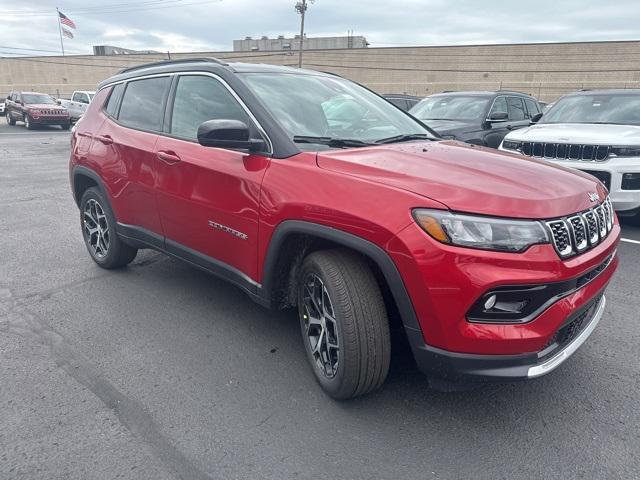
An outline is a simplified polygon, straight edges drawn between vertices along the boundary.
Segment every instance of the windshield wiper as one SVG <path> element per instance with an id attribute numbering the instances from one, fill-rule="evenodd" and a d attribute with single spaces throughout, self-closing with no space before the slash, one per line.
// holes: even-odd
<path id="1" fill-rule="evenodd" d="M 354 139 L 347 139 L 330 137 L 312 136 L 294 136 L 292 140 L 296 143 L 303 143 L 327 145 L 327 146 L 339 148 L 352 147 L 362 147 L 374 145 L 373 144 Z"/>
<path id="2" fill-rule="evenodd" d="M 381 144 L 394 143 L 415 140 L 419 140 L 426 139 L 431 140 L 434 138 L 426 134 L 401 134 L 403 135 L 398 135 L 378 140 L 374 143 Z"/>

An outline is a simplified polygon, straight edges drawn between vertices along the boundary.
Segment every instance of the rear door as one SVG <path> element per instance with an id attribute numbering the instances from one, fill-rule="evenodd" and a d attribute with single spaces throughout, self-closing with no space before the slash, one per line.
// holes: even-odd
<path id="1" fill-rule="evenodd" d="M 144 79 L 134 80 L 114 86 L 110 98 L 105 107 L 108 117 L 102 125 L 92 144 L 92 155 L 102 170 L 101 174 L 112 186 L 113 204 L 119 222 L 127 225 L 141 235 L 159 239 L 163 235 L 155 197 L 156 169 L 157 159 L 155 150 L 158 134 L 163 128 L 165 106 L 171 81 L 171 76 L 156 76 Z"/>
<path id="2" fill-rule="evenodd" d="M 232 281 L 241 277 L 257 278 L 257 264 L 258 216 L 261 182 L 270 160 L 266 156 L 203 146 L 197 143 L 197 129 L 202 122 L 214 119 L 231 119 L 243 121 L 252 129 L 252 137 L 257 138 L 260 134 L 251 116 L 227 84 L 213 74 L 184 74 L 176 78 L 171 97 L 164 136 L 160 136 L 156 145 L 157 163 L 157 200 L 167 249 L 209 268 L 223 271 Z"/>

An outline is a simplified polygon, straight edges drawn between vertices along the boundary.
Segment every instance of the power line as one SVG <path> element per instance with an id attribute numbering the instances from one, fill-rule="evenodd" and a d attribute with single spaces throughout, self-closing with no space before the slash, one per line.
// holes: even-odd
<path id="1" fill-rule="evenodd" d="M 149 3 L 148 5 L 136 7 L 135 5 L 128 5 L 133 8 L 125 8 L 125 7 L 113 9 L 113 6 L 101 7 L 91 10 L 84 10 L 68 11 L 67 16 L 79 17 L 101 15 L 107 15 L 117 13 L 122 13 L 137 12 L 172 8 L 199 5 L 213 2 L 210 0 L 192 1 L 184 4 L 185 0 L 162 0 L 175 2 L 171 4 L 162 3 L 154 4 Z M 46 13 L 14 13 L 9 15 L 19 17 L 52 17 L 56 14 Z M 212 0 L 218 2 L 223 0 Z M 159 2 L 160 0 L 155 0 Z"/>

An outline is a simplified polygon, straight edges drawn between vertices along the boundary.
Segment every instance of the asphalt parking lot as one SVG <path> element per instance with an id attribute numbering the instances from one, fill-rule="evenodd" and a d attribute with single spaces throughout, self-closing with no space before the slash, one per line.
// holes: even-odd
<path id="1" fill-rule="evenodd" d="M 236 288 L 161 254 L 144 250 L 127 270 L 107 272 L 98 268 L 86 254 L 68 182 L 69 133 L 54 129 L 29 132 L 21 126 L 10 127 L 0 120 L 0 479 L 245 479 L 326 478 L 349 479 L 536 479 L 541 478 L 640 479 L 640 295 L 640 227 L 625 222 L 619 252 L 620 268 L 608 291 L 607 313 L 593 335 L 570 360 L 553 373 L 534 382 L 487 386 L 473 391 L 450 393 L 434 392 L 406 355 L 397 354 L 383 390 L 351 402 L 333 402 L 317 388 L 305 359 L 294 312 L 270 312 L 256 305 Z"/>

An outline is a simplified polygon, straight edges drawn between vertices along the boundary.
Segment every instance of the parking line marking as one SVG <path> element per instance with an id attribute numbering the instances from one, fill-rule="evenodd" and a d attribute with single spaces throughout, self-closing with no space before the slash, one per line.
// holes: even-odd
<path id="1" fill-rule="evenodd" d="M 622 243 L 623 242 L 626 242 L 640 245 L 640 241 L 639 240 L 635 240 L 631 239 L 621 238 Z"/>

